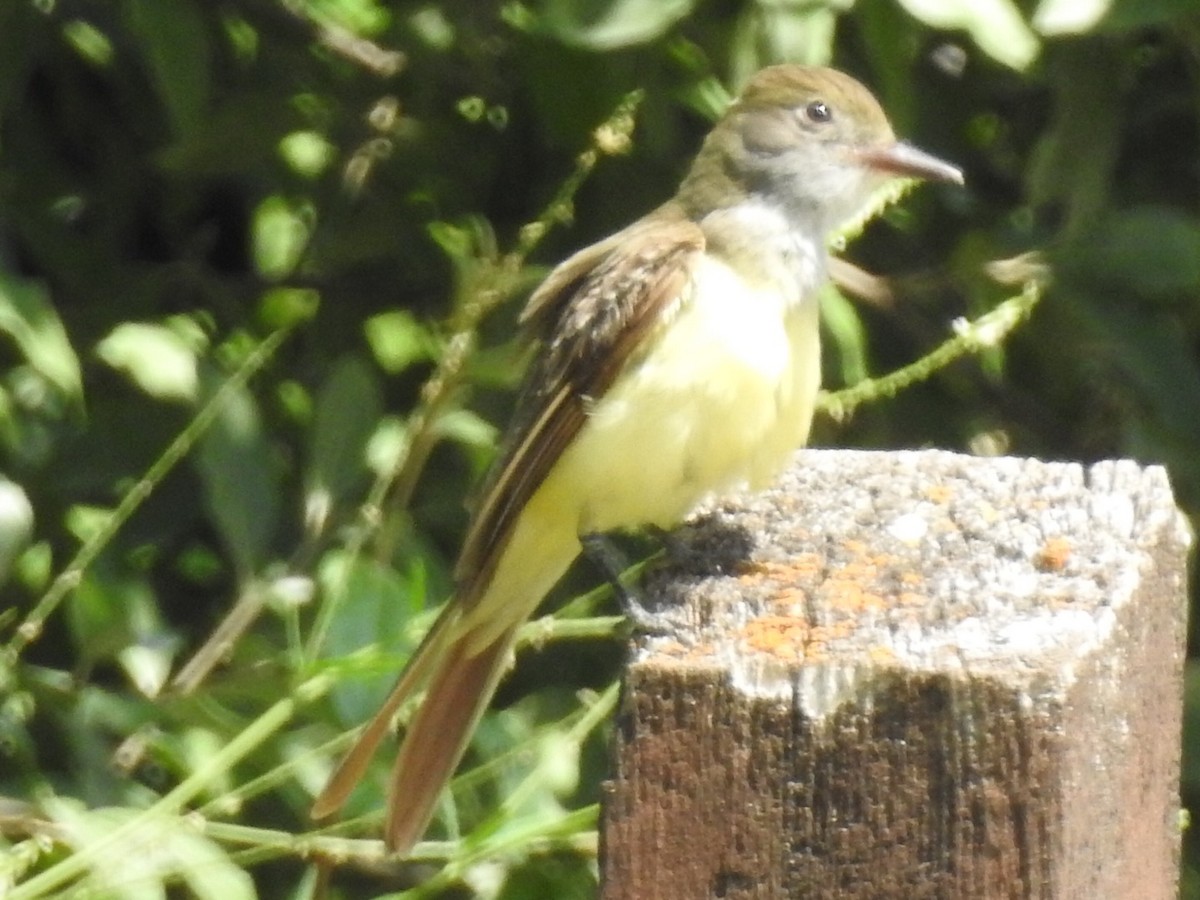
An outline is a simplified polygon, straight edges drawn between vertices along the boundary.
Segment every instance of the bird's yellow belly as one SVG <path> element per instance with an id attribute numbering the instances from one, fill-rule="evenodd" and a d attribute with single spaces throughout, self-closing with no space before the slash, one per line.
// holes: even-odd
<path id="1" fill-rule="evenodd" d="M 556 494 L 575 508 L 578 534 L 648 524 L 671 527 L 708 495 L 724 493 L 744 485 L 759 487 L 773 478 L 807 437 L 820 375 L 816 300 L 750 288 L 720 263 L 712 263 L 696 282 L 706 286 L 688 301 L 646 354 L 626 370 L 593 408 L 583 428 L 543 485 L 546 494 Z"/>

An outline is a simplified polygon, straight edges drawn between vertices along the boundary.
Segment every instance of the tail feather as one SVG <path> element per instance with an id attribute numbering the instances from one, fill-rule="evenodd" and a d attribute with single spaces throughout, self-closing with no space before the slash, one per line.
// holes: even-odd
<path id="1" fill-rule="evenodd" d="M 390 849 L 406 855 L 424 832 L 431 818 L 440 793 L 464 754 L 475 726 L 493 696 L 518 629 L 513 626 L 480 650 L 472 647 L 468 635 L 458 637 L 440 658 L 437 671 L 431 673 L 427 695 L 409 725 L 391 774 L 385 839 Z"/>
<path id="2" fill-rule="evenodd" d="M 312 816 L 319 819 L 337 812 L 364 774 L 401 704 L 424 690 L 424 699 L 409 722 L 390 778 L 389 807 L 385 835 L 388 845 L 397 852 L 408 853 L 427 826 L 440 793 L 464 753 L 474 727 L 493 696 L 520 627 L 578 554 L 578 510 L 561 496 L 564 487 L 545 484 L 526 505 L 499 550 L 497 562 L 462 576 L 458 589 L 414 655 L 379 712 L 370 721 L 313 805 Z"/>
<path id="3" fill-rule="evenodd" d="M 452 601 L 445 608 L 428 632 L 402 672 L 387 698 L 334 771 L 325 787 L 315 800 L 309 813 L 314 820 L 324 819 L 338 812 L 362 778 L 379 745 L 390 730 L 392 720 L 403 703 L 416 694 L 429 679 L 431 667 L 442 657 L 442 650 L 450 630 L 450 624 L 458 620 L 458 608 Z"/>

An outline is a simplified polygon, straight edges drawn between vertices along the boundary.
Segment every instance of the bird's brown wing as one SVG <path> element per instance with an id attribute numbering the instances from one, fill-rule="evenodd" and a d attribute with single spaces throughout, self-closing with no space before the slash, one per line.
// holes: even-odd
<path id="1" fill-rule="evenodd" d="M 530 371 L 500 457 L 484 484 L 456 569 L 460 602 L 468 609 L 486 587 L 518 515 L 585 421 L 588 405 L 603 396 L 618 375 L 655 332 L 666 324 L 685 298 L 693 260 L 704 249 L 704 237 L 696 223 L 661 211 L 574 255 L 556 268 L 530 299 L 521 320 L 542 332 L 543 346 Z"/>

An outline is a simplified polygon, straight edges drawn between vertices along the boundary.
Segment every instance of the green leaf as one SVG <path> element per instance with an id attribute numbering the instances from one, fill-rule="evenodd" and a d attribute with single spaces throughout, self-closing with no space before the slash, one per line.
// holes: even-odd
<path id="1" fill-rule="evenodd" d="M 660 37 L 692 11 L 695 0 L 547 0 L 542 9 L 541 26 L 554 37 L 566 43 L 594 50 L 609 50 L 646 43 Z"/>
<path id="2" fill-rule="evenodd" d="M 145 61 L 177 135 L 187 135 L 204 126 L 210 88 L 210 64 L 211 52 L 205 20 L 195 4 L 189 0 L 126 0 L 126 14 L 130 29 L 140 41 Z"/>
<path id="3" fill-rule="evenodd" d="M 294 203 L 278 195 L 273 195 L 262 202 L 255 213 L 253 227 L 253 251 L 256 268 L 266 279 L 279 280 L 291 274 L 302 256 L 311 232 L 311 210 L 306 204 Z"/>
<path id="4" fill-rule="evenodd" d="M 11 569 L 15 561 L 28 545 L 33 534 L 34 520 L 34 511 L 26 493 L 20 485 L 0 475 L 0 587 L 7 581 Z"/>
<path id="5" fill-rule="evenodd" d="M 66 22 L 63 26 L 63 36 L 85 60 L 100 68 L 112 64 L 114 49 L 111 42 L 103 32 L 91 24 L 79 19 Z"/>
<path id="6" fill-rule="evenodd" d="M 337 150 L 322 134 L 314 131 L 306 130 L 291 133 L 280 140 L 279 147 L 280 154 L 294 172 L 308 178 L 315 178 L 325 171 L 333 161 Z"/>
<path id="7" fill-rule="evenodd" d="M 83 399 L 79 361 L 71 345 L 65 330 L 44 289 L 38 283 L 18 279 L 0 271 L 0 333 L 8 333 L 31 367 L 54 386 L 68 400 L 81 404 Z"/>
<path id="8" fill-rule="evenodd" d="M 866 331 L 855 307 L 835 288 L 828 286 L 821 294 L 821 322 L 829 333 L 836 348 L 836 360 L 840 367 L 839 378 L 842 384 L 850 386 L 865 380 L 869 375 L 867 360 L 868 341 Z"/>
<path id="9" fill-rule="evenodd" d="M 376 0 L 321 0 L 317 2 L 310 1 L 305 4 L 306 15 L 311 16 L 317 22 L 334 24 L 358 35 L 368 35 L 377 34 L 386 29 L 391 20 L 391 15 L 386 4 Z"/>
<path id="10" fill-rule="evenodd" d="M 202 333 L 190 320 L 180 319 L 175 328 L 156 324 L 127 322 L 119 325 L 97 344 L 96 351 L 101 360 L 126 375 L 144 392 L 159 399 L 195 401 L 198 388 L 198 352 L 206 342 Z M 190 325 L 190 335 L 180 327 L 185 322 Z"/>
<path id="11" fill-rule="evenodd" d="M 314 316 L 320 305 L 320 294 L 314 290 L 301 288 L 277 287 L 269 290 L 264 294 L 259 304 L 259 316 L 268 328 L 276 329 L 301 324 Z"/>
<path id="12" fill-rule="evenodd" d="M 798 3 L 768 4 L 746 4 L 738 18 L 730 51 L 731 65 L 731 79 L 734 85 L 742 86 L 762 67 L 782 59 L 812 65 L 829 65 L 833 55 L 833 46 L 838 14 L 832 5 L 817 3 Z"/>
<path id="13" fill-rule="evenodd" d="M 116 578 L 98 571 L 92 571 L 85 574 L 76 590 L 71 595 L 66 611 L 71 633 L 83 659 L 90 665 L 115 657 L 144 638 L 155 640 L 165 635 L 155 607 L 156 598 L 147 584 L 136 580 Z M 139 687 L 150 687 L 150 682 L 140 680 L 144 670 L 125 668 Z M 161 644 L 161 650 L 166 650 L 170 641 Z"/>
<path id="14" fill-rule="evenodd" d="M 1129 116 L 1119 99 L 1125 91 L 1123 65 L 1105 41 L 1071 41 L 1062 43 L 1053 57 L 1053 117 L 1042 133 L 1025 172 L 1031 202 L 1036 205 L 1063 204 L 1066 219 L 1063 234 L 1072 236 L 1091 229 L 1104 212 L 1114 185 L 1114 170 L 1120 155 Z"/>
<path id="15" fill-rule="evenodd" d="M 393 310 L 368 318 L 364 325 L 365 336 L 376 360 L 383 369 L 390 374 L 397 374 L 415 362 L 433 358 L 436 344 L 431 334 L 411 313 L 403 310 Z"/>
<path id="16" fill-rule="evenodd" d="M 204 484 L 207 506 L 225 545 L 235 560 L 240 576 L 245 577 L 257 570 L 264 559 L 277 525 L 280 503 L 277 474 L 272 463 L 271 453 L 256 400 L 244 386 L 229 394 L 214 423 L 200 440 L 196 455 L 196 464 Z M 203 370 L 201 380 L 206 393 L 216 390 L 215 376 Z"/>
<path id="17" fill-rule="evenodd" d="M 408 424 L 397 416 L 382 416 L 377 428 L 368 441 L 366 452 L 368 467 L 378 477 L 385 477 L 394 470 L 407 450 L 409 441 Z"/>
<path id="18" fill-rule="evenodd" d="M 155 158 L 159 168 L 170 175 L 184 174 L 203 177 L 230 176 L 244 177 L 249 170 L 257 170 L 278 154 L 280 138 L 303 124 L 295 108 L 277 93 L 258 86 L 236 93 L 218 95 L 214 101 L 214 108 L 205 115 L 204 127 L 159 152 Z M 237 140 L 228 139 L 231 134 L 237 134 Z"/>
<path id="19" fill-rule="evenodd" d="M 898 0 L 903 8 L 915 18 L 936 29 L 961 29 L 967 31 L 980 49 L 997 61 L 1017 71 L 1024 71 L 1040 53 L 1040 40 L 1025 21 L 1019 8 L 1010 0 Z"/>
<path id="20" fill-rule="evenodd" d="M 1182 21 L 1196 12 L 1195 0 L 1042 0 L 1034 13 L 1033 22 L 1038 31 L 1046 35 L 1083 34 L 1095 31 L 1115 32 L 1164 26 L 1174 21 Z"/>
<path id="21" fill-rule="evenodd" d="M 498 429 L 494 425 L 473 412 L 463 409 L 453 409 L 440 416 L 434 424 L 434 429 L 440 437 L 447 438 L 471 447 L 492 449 L 498 441 Z"/>
<path id="22" fill-rule="evenodd" d="M 1108 292 L 1128 291 L 1146 297 L 1192 294 L 1200 290 L 1200 218 L 1170 207 L 1144 206 L 1110 214 L 1062 251 L 1061 265 L 1073 275 Z"/>
<path id="23" fill-rule="evenodd" d="M 1080 34 L 1090 32 L 1096 25 L 1110 10 L 1113 0 L 1042 0 L 1032 17 L 1033 26 L 1040 33 L 1047 36 L 1056 36 L 1066 34 Z"/>

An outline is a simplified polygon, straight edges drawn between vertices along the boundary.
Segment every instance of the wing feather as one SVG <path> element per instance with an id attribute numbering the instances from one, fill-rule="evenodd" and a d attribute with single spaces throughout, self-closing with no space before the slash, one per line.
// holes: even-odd
<path id="1" fill-rule="evenodd" d="M 518 515 L 585 422 L 589 405 L 604 395 L 615 379 L 686 299 L 693 261 L 704 248 L 704 236 L 695 222 L 661 211 L 574 255 L 556 268 L 530 299 L 521 320 L 542 332 L 543 345 L 531 368 L 501 456 L 485 483 L 456 568 L 460 599 L 468 609 L 484 590 Z"/>

